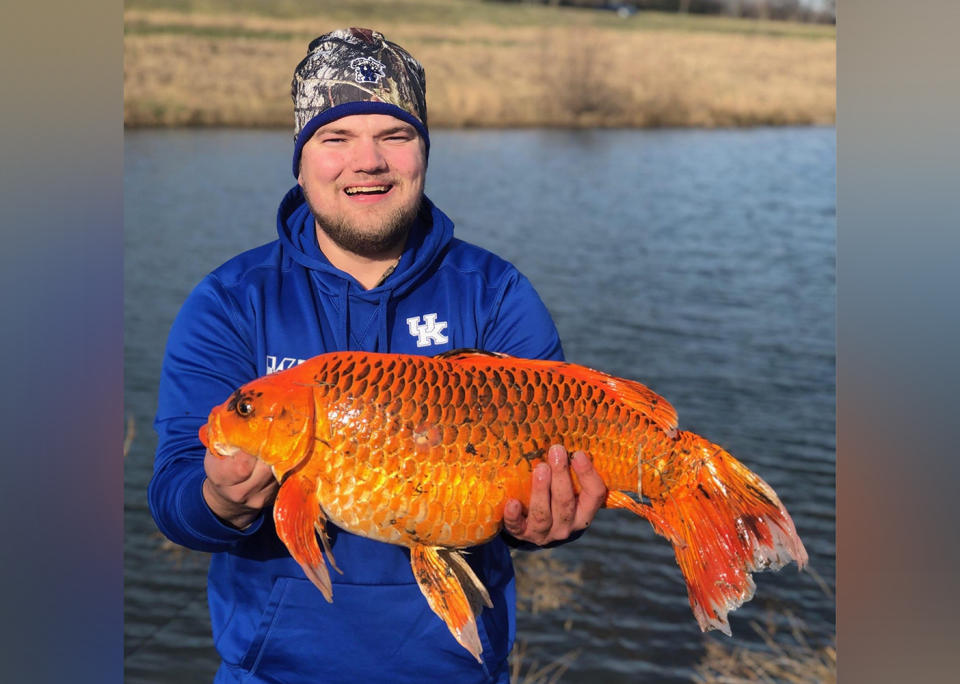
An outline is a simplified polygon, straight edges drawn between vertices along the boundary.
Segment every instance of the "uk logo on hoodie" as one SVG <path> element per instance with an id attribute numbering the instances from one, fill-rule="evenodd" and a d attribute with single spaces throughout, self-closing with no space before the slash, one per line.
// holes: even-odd
<path id="1" fill-rule="evenodd" d="M 306 360 L 289 357 L 278 358 L 277 356 L 268 354 L 266 357 L 266 374 L 271 374 L 279 371 L 286 370 L 302 363 Z"/>
<path id="2" fill-rule="evenodd" d="M 422 315 L 423 323 L 421 324 L 421 316 L 407 318 L 406 321 L 410 335 L 417 337 L 417 347 L 420 348 L 430 346 L 434 344 L 440 345 L 449 342 L 448 337 L 442 333 L 447 328 L 448 322 L 444 321 L 437 322 L 438 313 L 431 313 Z"/>

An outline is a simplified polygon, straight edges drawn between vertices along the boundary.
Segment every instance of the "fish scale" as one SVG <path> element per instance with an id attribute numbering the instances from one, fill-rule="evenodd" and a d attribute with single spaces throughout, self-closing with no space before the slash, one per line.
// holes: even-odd
<path id="1" fill-rule="evenodd" d="M 338 451 L 346 444 L 355 451 L 358 438 L 382 445 L 377 454 L 377 467 L 403 474 L 405 479 L 344 478 L 340 464 L 332 464 L 323 479 L 326 483 L 318 494 L 332 520 L 343 519 L 341 502 L 351 496 L 364 502 L 362 506 L 354 505 L 357 517 L 370 519 L 379 507 L 395 508 L 410 495 L 404 483 L 414 480 L 429 480 L 434 486 L 430 494 L 415 494 L 442 506 L 427 507 L 430 517 L 413 516 L 391 526 L 385 521 L 364 531 L 368 536 L 395 543 L 398 536 L 417 543 L 425 538 L 454 547 L 485 542 L 499 533 L 503 504 L 508 496 L 518 497 L 530 484 L 533 460 L 516 458 L 511 442 L 497 436 L 506 431 L 518 432 L 516 425 L 521 419 L 517 401 L 520 388 L 511 377 L 501 377 L 497 372 L 445 363 L 439 374 L 425 357 L 408 357 L 383 369 L 381 360 L 361 358 L 345 366 L 334 361 L 330 371 L 318 370 L 316 374 L 337 377 L 337 392 L 318 391 L 318 401 L 342 415 L 355 416 L 350 430 L 337 429 L 341 424 L 329 425 L 323 439 Z M 527 453 L 543 452 L 567 432 L 564 411 L 576 415 L 586 410 L 587 402 L 582 400 L 539 415 L 529 423 L 532 435 L 524 446 Z M 400 413 L 400 431 L 389 429 L 393 395 L 408 403 Z M 381 394 L 365 395 L 365 379 L 384 370 L 378 385 L 385 389 Z M 489 509 L 489 515 L 480 522 L 481 537 L 464 510 Z M 463 474 L 486 469 L 491 473 L 487 483 L 471 479 Z M 545 398 L 572 396 L 568 385 L 562 393 L 554 383 Z M 443 403 L 453 397 L 452 387 L 463 388 L 461 404 Z M 616 487 L 616 471 L 630 469 L 611 467 L 602 475 Z M 507 495 L 501 482 L 515 480 L 520 486 Z M 605 433 L 619 437 L 619 430 L 607 425 Z M 586 422 L 584 426 L 594 437 L 600 432 Z M 572 432 L 565 437 L 574 442 L 581 436 Z M 445 523 L 452 527 L 448 536 L 441 531 Z M 370 430 L 355 431 L 358 425 L 372 426 Z M 482 506 L 492 499 L 497 507 Z M 457 468 L 445 467 L 456 462 Z"/>
<path id="2" fill-rule="evenodd" d="M 796 561 L 801 568 L 808 558 L 788 513 L 770 487 L 720 447 L 695 434 L 678 430 L 676 412 L 667 401 L 642 384 L 569 363 L 520 359 L 473 350 L 458 350 L 435 357 L 349 352 L 329 353 L 244 385 L 211 413 L 200 439 L 217 455 L 245 451 L 268 463 L 281 484 L 273 510 L 277 532 L 303 570 L 329 601 L 333 590 L 324 558 L 336 567 L 323 524 L 328 520 L 357 535 L 410 548 L 412 572 L 433 611 L 445 621 L 453 637 L 480 661 L 482 649 L 476 627 L 476 611 L 490 596 L 457 550 L 489 541 L 502 532 L 505 503 L 514 498 L 529 508 L 534 469 L 552 444 L 586 452 L 608 490 L 604 507 L 626 509 L 649 520 L 657 533 L 670 539 L 686 582 L 690 605 L 701 628 L 728 631 L 727 613 L 751 598 L 755 587 L 749 573 Z M 570 472 L 575 492 L 580 490 L 576 475 Z"/>
<path id="3" fill-rule="evenodd" d="M 355 416 L 345 431 L 332 424 L 324 439 L 337 451 L 347 444 L 355 450 L 358 438 L 380 445 L 376 466 L 404 474 L 405 480 L 384 481 L 375 477 L 344 478 L 341 464 L 331 464 L 322 480 L 329 483 L 317 491 L 324 509 L 334 521 L 347 521 L 342 501 L 362 500 L 362 505 L 353 504 L 351 516 L 379 522 L 363 530 L 369 537 L 396 544 L 399 538 L 413 543 L 429 539 L 438 544 L 454 547 L 484 543 L 498 534 L 506 498 L 523 498 L 531 483 L 533 466 L 542 460 L 552 442 L 579 445 L 614 456 L 594 463 L 609 488 L 634 488 L 637 481 L 636 441 L 643 437 L 624 430 L 617 407 L 608 396 L 597 402 L 591 389 L 584 393 L 573 378 L 539 372 L 520 372 L 519 382 L 509 370 L 476 368 L 445 361 L 439 373 L 433 361 L 424 357 L 406 357 L 384 369 L 380 360 L 360 357 L 345 364 L 333 362 L 330 371 L 317 373 L 336 379 L 336 391 L 318 390 L 319 402 L 341 415 Z M 393 526 L 373 513 L 381 508 L 394 509 L 411 495 L 404 485 L 409 480 L 429 480 L 434 486 L 432 495 L 416 494 L 441 505 L 428 507 L 429 515 L 406 516 Z M 388 426 L 397 410 L 390 403 L 394 396 L 405 404 L 399 411 L 401 427 L 356 431 L 357 425 Z M 507 433 L 519 434 L 518 422 L 528 427 L 520 459 Z M 489 482 L 481 485 L 462 475 L 485 467 L 490 473 Z M 526 395 L 545 403 L 528 412 L 520 399 L 525 385 L 531 389 Z M 474 512 L 481 507 L 489 514 L 475 527 L 466 511 Z M 455 394 L 461 403 L 449 404 L 454 386 L 464 390 Z M 500 483 L 511 480 L 517 485 L 508 493 Z M 381 378 L 377 385 L 367 384 L 367 377 Z M 444 463 L 458 463 L 455 469 L 444 468 Z M 589 420 L 586 411 L 603 418 Z M 492 499 L 496 507 L 483 505 Z"/>

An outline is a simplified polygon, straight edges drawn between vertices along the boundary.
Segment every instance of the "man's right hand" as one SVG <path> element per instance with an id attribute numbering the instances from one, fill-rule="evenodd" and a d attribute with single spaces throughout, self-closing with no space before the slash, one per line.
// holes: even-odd
<path id="1" fill-rule="evenodd" d="M 204 468 L 206 475 L 202 488 L 203 497 L 208 506 L 215 515 L 229 525 L 242 530 L 251 524 L 263 508 L 271 503 L 276 496 L 279 486 L 269 466 L 252 455 L 240 452 L 224 457 L 213 454 L 208 448 L 204 460 Z"/>

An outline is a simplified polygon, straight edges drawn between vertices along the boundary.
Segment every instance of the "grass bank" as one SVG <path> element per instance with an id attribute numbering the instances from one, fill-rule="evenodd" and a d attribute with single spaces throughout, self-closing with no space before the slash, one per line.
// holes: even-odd
<path id="1" fill-rule="evenodd" d="M 830 26 L 645 12 L 622 20 L 611 12 L 462 0 L 348 0 L 309 3 L 304 0 L 135 0 L 127 3 L 124 18 L 124 122 L 129 126 L 205 125 L 293 127 L 289 88 L 293 68 L 304 55 L 307 42 L 324 31 L 349 25 L 373 27 L 408 48 L 427 68 L 429 123 L 433 127 L 508 127 L 541 126 L 583 127 L 722 126 L 832 124 L 835 119 L 835 30 Z"/>

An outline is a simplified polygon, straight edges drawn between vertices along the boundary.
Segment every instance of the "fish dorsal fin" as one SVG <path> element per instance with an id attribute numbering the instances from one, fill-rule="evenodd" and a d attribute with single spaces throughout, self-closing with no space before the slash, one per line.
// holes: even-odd
<path id="1" fill-rule="evenodd" d="M 596 375 L 603 385 L 622 401 L 633 408 L 641 411 L 672 438 L 678 434 L 678 417 L 675 409 L 667 400 L 640 382 L 623 379 L 590 369 L 584 369 Z"/>
<path id="2" fill-rule="evenodd" d="M 433 358 L 451 361 L 464 360 L 476 357 L 509 358 L 514 358 L 505 354 L 472 348 L 459 348 L 439 353 Z"/>
<path id="3" fill-rule="evenodd" d="M 460 349 L 442 353 L 434 358 L 441 358 L 449 362 L 480 367 L 522 369 L 532 370 L 541 369 L 553 371 L 603 389 L 628 406 L 643 413 L 672 438 L 677 435 L 678 419 L 676 411 L 668 401 L 649 388 L 639 382 L 621 378 L 583 366 L 566 362 L 547 360 L 524 359 L 503 354 L 471 349 Z"/>

